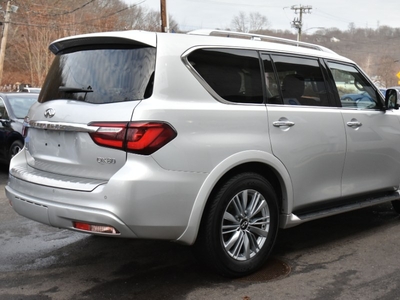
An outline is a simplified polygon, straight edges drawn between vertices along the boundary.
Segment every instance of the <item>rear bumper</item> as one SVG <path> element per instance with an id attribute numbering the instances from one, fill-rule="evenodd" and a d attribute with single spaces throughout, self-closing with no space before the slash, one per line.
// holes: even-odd
<path id="1" fill-rule="evenodd" d="M 14 164 L 10 168 L 18 168 L 19 172 L 14 172 L 10 169 L 9 181 L 6 187 L 6 194 L 16 212 L 21 215 L 33 220 L 56 227 L 82 231 L 74 228 L 74 222 L 80 222 L 114 227 L 120 234 L 95 233 L 101 235 L 131 238 L 142 238 L 172 240 L 177 240 L 186 229 L 196 196 L 207 174 L 199 173 L 170 171 L 163 169 L 148 156 L 145 161 L 127 161 L 125 165 L 107 181 L 97 185 L 93 190 L 84 190 L 61 188 L 55 185 L 51 186 L 37 183 L 42 182 L 48 183 L 53 174 L 44 172 L 35 172 L 35 182 L 29 181 L 29 167 L 23 163 Z M 26 174 L 21 179 L 18 174 Z M 37 177 L 42 176 L 43 180 Z"/>
<path id="2" fill-rule="evenodd" d="M 101 225 L 107 225 L 116 228 L 119 234 L 112 234 L 112 236 L 117 236 L 129 238 L 137 238 L 137 236 L 121 219 L 109 212 L 104 210 L 98 209 L 81 207 L 74 205 L 70 205 L 53 202 L 46 200 L 35 198 L 25 194 L 21 194 L 9 186 L 5 187 L 6 195 L 10 201 L 14 210 L 19 214 L 35 221 L 48 225 L 56 227 L 69 229 L 84 232 L 88 231 L 79 230 L 73 227 L 73 222 L 80 221 Z M 109 236 L 111 234 L 96 233 L 96 234 Z"/>

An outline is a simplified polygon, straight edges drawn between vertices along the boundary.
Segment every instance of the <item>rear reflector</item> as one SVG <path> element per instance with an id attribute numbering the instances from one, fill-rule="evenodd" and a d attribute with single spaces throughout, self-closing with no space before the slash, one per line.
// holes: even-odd
<path id="1" fill-rule="evenodd" d="M 106 225 L 95 225 L 87 223 L 79 222 L 73 222 L 73 227 L 80 230 L 96 233 L 97 233 L 118 234 L 120 233 L 114 228 L 114 227 Z"/>
<path id="2" fill-rule="evenodd" d="M 176 131 L 169 124 L 162 122 L 130 122 L 126 123 L 110 122 L 93 122 L 88 125 L 99 127 L 96 132 L 90 133 L 91 137 L 96 144 L 100 146 L 109 147 L 118 149 L 138 154 L 149 155 L 160 149 L 176 137 L 177 135 Z"/>

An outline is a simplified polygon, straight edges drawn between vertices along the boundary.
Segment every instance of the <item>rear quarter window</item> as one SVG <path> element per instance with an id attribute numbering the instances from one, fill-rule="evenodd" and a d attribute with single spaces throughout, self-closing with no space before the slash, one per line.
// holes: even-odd
<path id="1" fill-rule="evenodd" d="M 260 61 L 257 52 L 249 50 L 225 49 L 200 49 L 189 54 L 188 59 L 190 64 L 204 80 L 215 93 L 222 98 L 230 102 L 241 103 L 263 103 L 262 76 L 261 78 Z"/>
<path id="2" fill-rule="evenodd" d="M 58 99 L 70 99 L 100 104 L 107 103 L 146 99 L 151 96 L 154 76 L 156 49 L 151 47 L 141 47 L 135 48 L 119 47 L 117 45 L 113 48 L 105 48 L 84 49 L 77 51 L 64 53 L 56 56 L 48 73 L 40 95 L 39 102 L 43 102 Z"/>

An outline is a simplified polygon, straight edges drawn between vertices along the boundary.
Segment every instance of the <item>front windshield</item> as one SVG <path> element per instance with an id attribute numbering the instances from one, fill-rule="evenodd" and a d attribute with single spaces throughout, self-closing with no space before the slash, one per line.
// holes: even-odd
<path id="1" fill-rule="evenodd" d="M 150 97 L 152 92 L 152 83 L 155 66 L 155 48 L 149 47 L 127 48 L 115 46 L 113 49 L 106 49 L 100 48 L 88 49 L 62 54 L 56 56 L 50 69 L 44 84 L 40 95 L 39 102 L 43 102 L 58 99 L 69 99 L 99 104 L 135 100 L 141 100 Z"/>

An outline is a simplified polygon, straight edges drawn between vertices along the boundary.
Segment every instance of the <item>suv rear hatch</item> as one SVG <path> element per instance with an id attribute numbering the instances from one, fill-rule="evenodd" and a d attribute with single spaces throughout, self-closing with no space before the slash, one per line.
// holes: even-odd
<path id="1" fill-rule="evenodd" d="M 68 176 L 103 180 L 107 180 L 125 163 L 127 155 L 125 137 L 135 108 L 142 100 L 151 97 L 156 55 L 156 35 L 151 33 L 127 31 L 123 33 L 90 34 L 58 40 L 50 45 L 50 50 L 56 55 L 41 91 L 38 102 L 32 106 L 27 119 L 26 138 L 26 157 L 28 165 L 38 171 L 50 172 L 57 176 Z"/>

